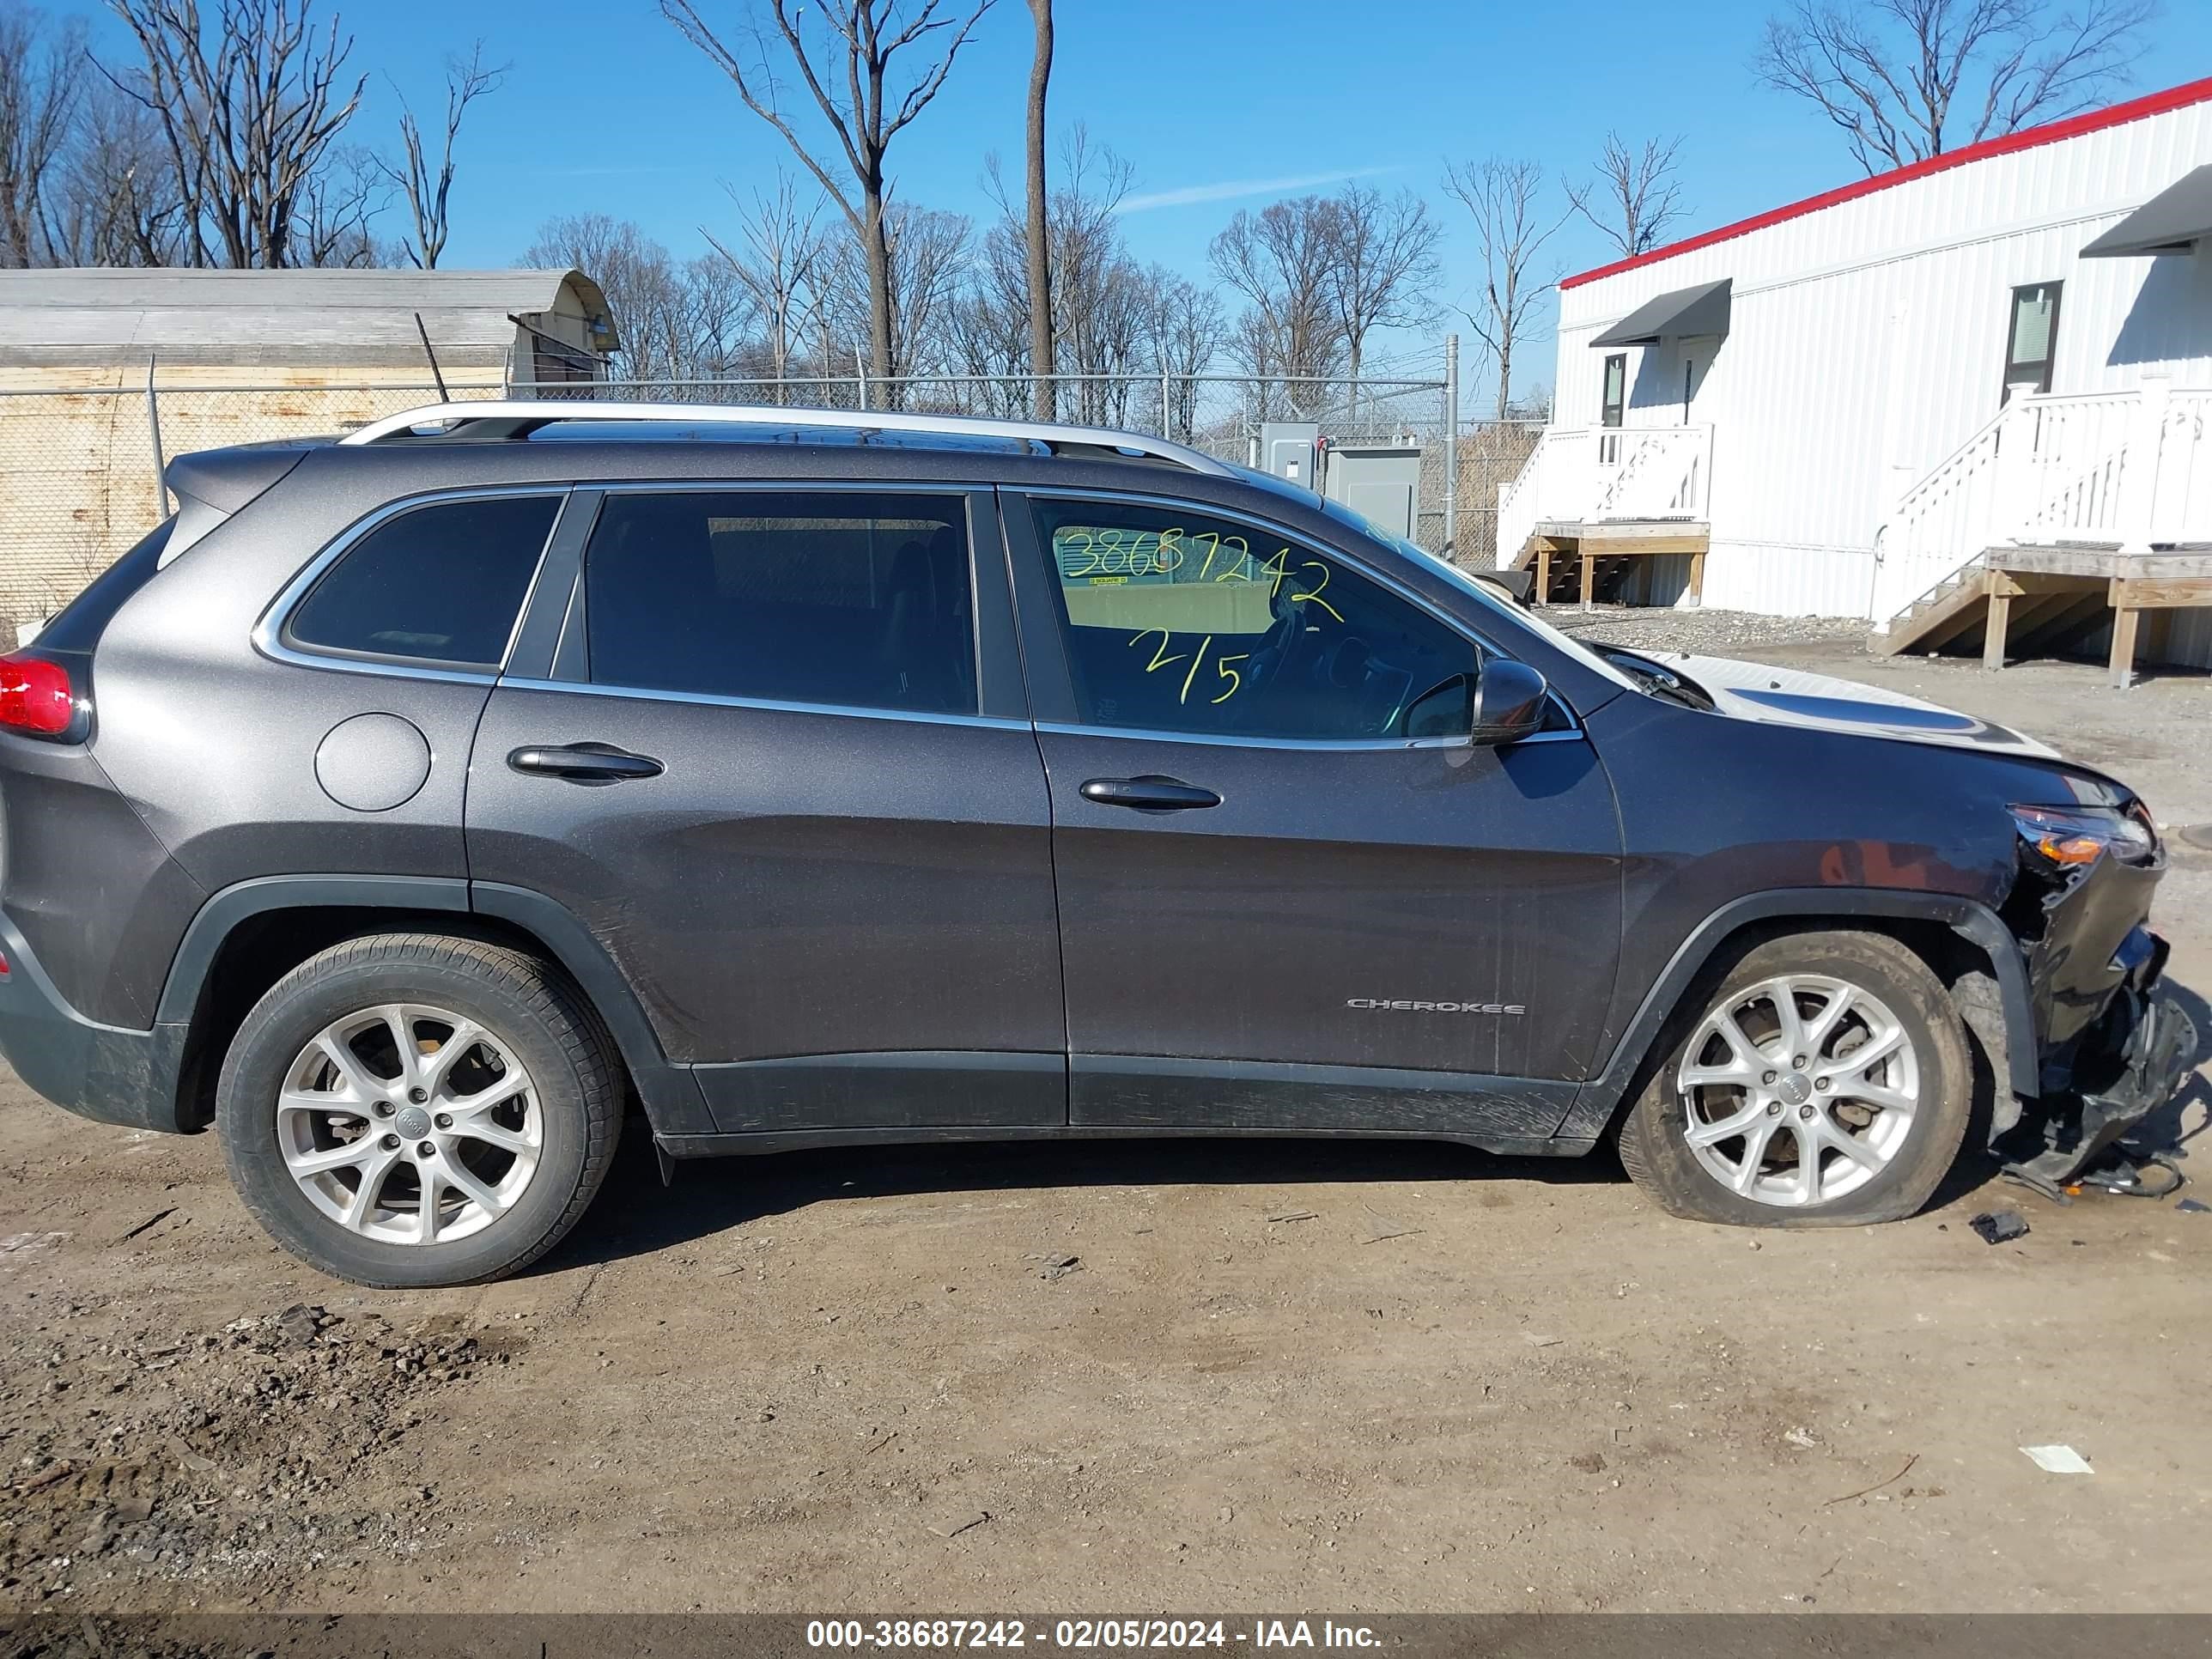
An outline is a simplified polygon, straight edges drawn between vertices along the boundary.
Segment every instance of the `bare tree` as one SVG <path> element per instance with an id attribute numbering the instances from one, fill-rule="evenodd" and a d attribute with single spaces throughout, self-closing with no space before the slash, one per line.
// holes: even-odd
<path id="1" fill-rule="evenodd" d="M 43 13 L 12 9 L 0 13 L 0 266 L 20 267 L 52 262 L 53 250 L 46 232 L 50 219 L 50 201 L 84 101 L 85 27 L 74 17 L 51 33 Z"/>
<path id="2" fill-rule="evenodd" d="M 1408 190 L 1388 198 L 1376 191 L 1353 183 L 1328 203 L 1334 252 L 1328 284 L 1337 325 L 1346 344 L 1348 374 L 1355 380 L 1360 375 L 1365 339 L 1375 328 L 1415 325 L 1431 318 L 1431 293 L 1438 276 L 1436 252 L 1439 233 L 1419 196 Z"/>
<path id="3" fill-rule="evenodd" d="M 1870 174 L 1944 153 L 1947 149 L 2093 107 L 2118 83 L 2146 49 L 2142 32 L 2155 11 L 2154 0 L 2080 0 L 2075 9 L 2059 11 L 2051 0 L 1856 0 L 1847 5 L 1797 1 L 1770 19 L 1753 67 L 1760 83 L 1813 102 L 1844 134 L 1854 159 Z"/>
<path id="4" fill-rule="evenodd" d="M 379 248 L 370 224 L 389 196 L 387 173 L 380 160 L 359 145 L 333 148 L 322 165 L 305 179 L 295 199 L 295 218 L 287 238 L 290 263 L 309 268 L 364 268 L 381 264 L 384 251 Z"/>
<path id="5" fill-rule="evenodd" d="M 697 378 L 720 378 L 731 374 L 742 362 L 756 356 L 757 311 L 750 291 L 723 257 L 711 252 L 687 261 L 677 272 L 678 338 L 672 355 L 678 374 Z"/>
<path id="6" fill-rule="evenodd" d="M 499 88 L 512 64 L 489 66 L 483 61 L 483 42 L 478 40 L 465 61 L 455 57 L 447 60 L 444 125 L 435 167 L 432 166 L 422 130 L 413 110 L 403 102 L 400 127 L 404 159 L 399 163 L 382 162 L 386 177 L 404 193 L 413 224 L 412 236 L 404 244 L 405 257 L 418 269 L 434 270 L 450 234 L 450 193 L 456 170 L 455 144 L 469 105 Z"/>
<path id="7" fill-rule="evenodd" d="M 1557 276 L 1538 276 L 1536 264 L 1545 245 L 1565 221 L 1565 213 L 1554 219 L 1541 202 L 1545 170 L 1534 161 L 1495 158 L 1449 166 L 1443 187 L 1467 209 L 1473 219 L 1482 268 L 1482 289 L 1477 305 L 1463 313 L 1498 364 L 1497 419 L 1508 418 L 1513 359 L 1517 343 L 1525 336 L 1539 301 L 1553 288 Z"/>
<path id="8" fill-rule="evenodd" d="M 293 262 L 290 243 L 301 191 L 358 107 L 366 76 L 344 83 L 352 38 L 339 36 L 337 19 L 319 32 L 309 20 L 314 0 L 217 0 L 211 24 L 204 23 L 198 0 L 106 0 L 140 50 L 142 66 L 126 72 L 102 71 L 152 114 L 169 149 L 188 216 L 187 251 L 192 264 L 278 269 Z"/>
<path id="9" fill-rule="evenodd" d="M 1131 165 L 1091 139 L 1079 123 L 1062 142 L 1061 186 L 1052 193 L 1047 217 L 1046 241 L 1055 374 L 1071 377 L 1054 406 L 1063 411 L 1073 403 L 1077 418 L 1093 423 L 1115 416 L 1125 398 L 1094 377 L 1129 371 L 1136 360 L 1143 331 L 1142 275 L 1127 252 L 1115 212 L 1134 179 Z M 1030 343 L 1029 368 L 1036 374 L 1036 328 L 1029 264 L 1026 211 L 1010 201 L 994 156 L 987 160 L 985 187 L 1000 208 L 1000 220 L 985 239 L 981 289 L 1026 319 Z"/>
<path id="10" fill-rule="evenodd" d="M 1336 310 L 1335 280 L 1336 240 L 1334 214 L 1324 198 L 1310 196 L 1273 203 L 1257 213 L 1240 210 L 1209 246 L 1209 258 L 1217 276 L 1248 301 L 1232 337 L 1247 368 L 1261 386 L 1262 405 L 1272 404 L 1271 381 L 1284 380 L 1287 409 L 1295 413 L 1312 413 L 1319 392 L 1309 382 L 1332 375 L 1341 364 L 1346 343 Z"/>
<path id="11" fill-rule="evenodd" d="M 724 187 L 740 209 L 740 246 L 735 249 L 702 226 L 700 231 L 746 293 L 761 325 L 767 372 L 778 382 L 778 402 L 787 396 L 782 386 L 798 348 L 804 300 L 817 281 L 824 261 L 824 242 L 817 225 L 819 204 L 802 204 L 793 181 L 781 175 L 774 194 L 755 193 L 748 210 L 730 185 Z"/>
<path id="12" fill-rule="evenodd" d="M 1027 0 L 1033 21 L 1034 46 L 1026 112 L 1026 207 L 1025 244 L 1031 361 L 1036 377 L 1036 418 L 1048 422 L 1056 418 L 1056 356 L 1047 174 L 1047 97 L 1054 53 L 1053 0 Z"/>
<path id="13" fill-rule="evenodd" d="M 1152 365 L 1169 382 L 1168 432 L 1162 435 L 1192 438 L 1197 424 L 1197 377 L 1212 367 L 1227 341 L 1227 330 L 1218 301 L 1212 291 L 1157 264 L 1145 274 L 1145 335 Z"/>
<path id="14" fill-rule="evenodd" d="M 890 376 L 878 395 L 896 408 L 904 400 L 903 380 L 941 369 L 945 361 L 945 326 L 969 267 L 973 227 L 964 216 L 893 202 L 886 205 L 883 220 L 885 243 L 884 285 L 890 331 Z M 823 277 L 830 328 L 837 340 L 857 339 L 873 321 L 873 285 L 865 248 L 848 240 L 827 264 Z"/>
<path id="15" fill-rule="evenodd" d="M 1596 179 L 1583 185 L 1563 179 L 1562 185 L 1573 210 L 1615 244 L 1624 257 L 1638 256 L 1659 244 L 1668 229 L 1686 214 L 1674 173 L 1681 137 L 1647 139 L 1639 150 L 1632 150 L 1615 131 L 1608 133 L 1595 167 Z"/>
<path id="16" fill-rule="evenodd" d="M 778 39 L 836 139 L 848 177 L 842 180 L 804 142 L 781 99 L 781 88 L 769 62 L 767 32 L 755 21 L 744 58 L 732 52 L 701 17 L 694 0 L 659 0 L 662 15 L 732 80 L 745 105 L 778 132 L 844 214 L 860 247 L 866 276 L 871 351 L 874 374 L 887 380 L 894 371 L 894 328 L 885 155 L 892 138 L 915 120 L 941 89 L 957 57 L 994 0 L 972 0 L 972 9 L 941 16 L 942 0 L 819 0 L 793 7 L 791 0 L 764 0 Z M 894 59 L 918 46 L 934 50 L 910 79 L 894 73 Z M 811 46 L 803 27 L 810 13 L 821 22 Z"/>
<path id="17" fill-rule="evenodd" d="M 102 79 L 94 76 L 88 87 L 75 133 L 45 205 L 44 240 L 56 263 L 75 266 L 160 266 L 185 262 L 187 213 L 170 154 L 149 112 Z"/>
<path id="18" fill-rule="evenodd" d="M 535 241 L 521 256 L 521 264 L 539 268 L 574 268 L 589 273 L 605 295 L 621 337 L 622 374 L 628 379 L 671 378 L 690 371 L 691 356 L 685 295 L 682 275 L 664 246 L 644 234 L 638 225 L 599 213 L 558 217 L 541 225 Z"/>

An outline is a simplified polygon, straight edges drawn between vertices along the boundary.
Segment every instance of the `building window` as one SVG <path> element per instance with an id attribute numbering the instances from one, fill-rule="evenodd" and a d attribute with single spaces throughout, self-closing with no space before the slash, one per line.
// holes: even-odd
<path id="1" fill-rule="evenodd" d="M 2061 283 L 2051 283 L 2019 287 L 2012 290 L 2009 327 L 2002 401 L 2008 402 L 2017 392 L 2049 392 L 2052 385 L 2052 368 L 2058 328 Z"/>
<path id="2" fill-rule="evenodd" d="M 1620 427 L 1623 422 L 1626 380 L 1626 354 L 1612 354 L 1604 358 L 1601 423 L 1607 427 Z"/>
<path id="3" fill-rule="evenodd" d="M 1601 416 L 1601 427 L 1617 429 L 1623 422 L 1626 382 L 1626 354 L 1610 354 L 1604 359 Z M 1598 462 L 1603 465 L 1616 465 L 1620 458 L 1620 437 L 1602 433 L 1598 439 Z"/>

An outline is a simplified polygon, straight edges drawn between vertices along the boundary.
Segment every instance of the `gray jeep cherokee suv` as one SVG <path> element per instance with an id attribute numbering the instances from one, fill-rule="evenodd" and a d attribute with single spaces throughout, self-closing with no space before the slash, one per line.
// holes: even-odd
<path id="1" fill-rule="evenodd" d="M 1285 1133 L 1432 1137 L 1512 1153 L 1580 1153 L 1611 1137 L 1631 1176 L 1674 1213 L 1752 1224 L 1852 1223 L 1905 1216 L 1929 1200 L 1973 1125 L 2002 1159 L 2046 1179 L 2075 1170 L 2173 1090 L 2195 1039 L 2157 987 L 2166 947 L 2142 926 L 2163 858 L 2149 815 L 2124 785 L 1972 718 L 1813 676 L 1579 646 L 1463 574 L 1311 495 L 1170 443 L 1100 430 L 823 412 L 485 404 L 417 411 L 331 441 L 249 447 L 179 459 L 167 473 L 180 508 L 6 664 L 0 683 L 0 1049 L 33 1090 L 91 1119 L 170 1132 L 217 1127 L 243 1200 L 286 1247 L 329 1273 L 375 1285 L 448 1284 L 515 1271 L 561 1238 L 599 1188 L 633 1096 L 664 1158 L 918 1139 Z"/>

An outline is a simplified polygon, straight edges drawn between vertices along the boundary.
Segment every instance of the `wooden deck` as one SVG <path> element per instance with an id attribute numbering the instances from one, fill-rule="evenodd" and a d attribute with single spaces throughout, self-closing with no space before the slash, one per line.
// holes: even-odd
<path id="1" fill-rule="evenodd" d="M 1534 571 L 1531 602 L 1538 605 L 1578 600 L 1584 610 L 1601 600 L 1614 602 L 1628 589 L 1641 558 L 1687 555 L 1690 560 L 1690 602 L 1700 605 L 1710 533 L 1707 523 L 1670 520 L 1652 520 L 1589 524 L 1571 521 L 1539 522 L 1510 568 Z"/>
<path id="2" fill-rule="evenodd" d="M 2127 555 L 2111 546 L 2061 545 L 1991 547 L 1977 565 L 1893 623 L 1874 644 L 1881 655 L 1979 647 L 1985 668 L 1998 669 L 2012 656 L 2064 650 L 2081 645 L 2110 625 L 2109 678 L 2116 688 L 2130 684 L 2140 651 L 2159 652 L 2172 610 L 2212 605 L 2212 547 Z"/>

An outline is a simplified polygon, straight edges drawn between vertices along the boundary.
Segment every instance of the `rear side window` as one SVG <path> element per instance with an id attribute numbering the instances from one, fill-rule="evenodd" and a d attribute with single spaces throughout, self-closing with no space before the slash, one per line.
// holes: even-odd
<path id="1" fill-rule="evenodd" d="M 408 510 L 374 527 L 346 550 L 294 611 L 284 632 L 296 646 L 356 655 L 492 669 L 500 664 L 562 501 L 559 495 L 495 497 L 436 502 Z"/>
<path id="2" fill-rule="evenodd" d="M 589 678 L 608 686 L 832 706 L 945 714 L 976 712 L 971 586 L 964 501 L 959 496 L 813 491 L 611 492 L 605 501 L 585 556 Z"/>

